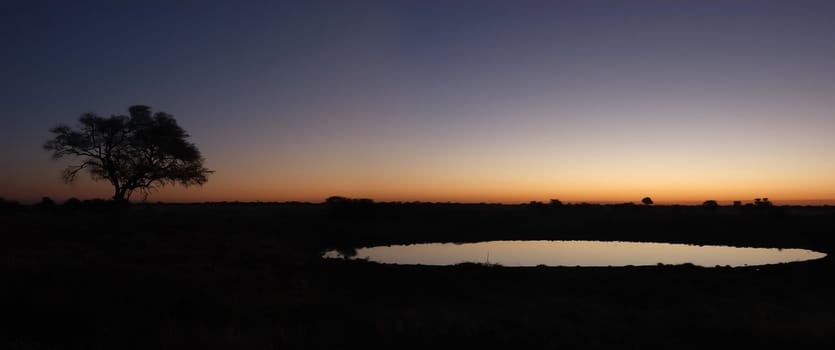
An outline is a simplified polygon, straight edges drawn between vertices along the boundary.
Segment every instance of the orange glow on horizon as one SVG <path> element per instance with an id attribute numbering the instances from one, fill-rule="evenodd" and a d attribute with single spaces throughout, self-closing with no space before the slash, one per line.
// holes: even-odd
<path id="1" fill-rule="evenodd" d="M 151 194 L 147 200 L 153 202 L 210 202 L 229 201 L 252 202 L 282 202 L 286 201 L 321 202 L 329 196 L 338 195 L 353 198 L 368 198 L 382 202 L 412 202 L 506 203 L 510 204 L 537 201 L 547 202 L 554 198 L 566 203 L 640 203 L 641 198 L 649 196 L 658 204 L 698 204 L 708 199 L 717 200 L 720 204 L 728 205 L 737 200 L 747 203 L 757 198 L 768 197 L 774 204 L 811 205 L 835 204 L 835 192 L 819 193 L 801 188 L 795 190 L 777 189 L 770 191 L 756 191 L 751 186 L 741 187 L 727 186 L 679 188 L 670 186 L 626 184 L 608 184 L 577 186 L 493 186 L 475 181 L 468 185 L 456 183 L 445 184 L 415 184 L 399 187 L 395 184 L 374 187 L 369 185 L 363 186 L 334 185 L 317 187 L 316 185 L 303 186 L 288 184 L 266 184 L 254 183 L 233 185 L 211 180 L 206 185 L 199 187 L 166 186 Z M 34 190 L 25 186 L 19 187 L 19 191 L 4 194 L 5 198 L 29 202 L 48 196 L 59 201 L 72 197 L 84 199 L 110 197 L 112 190 L 106 183 L 91 183 L 88 179 L 73 185 L 55 184 Z M 135 194 L 132 200 L 141 202 L 142 196 Z"/>
<path id="2" fill-rule="evenodd" d="M 332 195 L 388 201 L 522 203 L 558 199 L 566 203 L 637 203 L 647 195 L 658 204 L 744 201 L 767 197 L 775 204 L 835 204 L 835 80 L 834 7 L 792 2 L 777 6 L 689 3 L 686 7 L 648 5 L 590 6 L 583 1 L 553 1 L 521 6 L 488 2 L 457 3 L 441 17 L 421 6 L 358 6 L 343 0 L 325 7 L 299 2 L 265 11 L 257 6 L 229 5 L 230 11 L 203 11 L 205 6 L 139 6 L 140 12 L 79 5 L 68 8 L 36 6 L 10 18 L 18 38 L 11 42 L 5 95 L 10 96 L 0 143 L 4 150 L 0 180 L 0 197 L 31 203 L 47 196 L 59 201 L 69 198 L 110 198 L 113 192 L 106 182 L 92 183 L 86 173 L 73 185 L 62 184 L 59 173 L 72 159 L 52 161 L 42 147 L 56 124 L 76 125 L 80 114 L 90 112 L 103 116 L 125 114 L 129 105 L 144 104 L 175 116 L 214 172 L 204 187 L 167 186 L 150 195 L 149 201 L 184 202 L 227 201 L 321 201 Z M 149 16 L 135 18 L 154 29 L 122 32 L 133 27 L 120 25 L 137 13 Z M 163 52 L 151 60 L 132 52 Z M 189 24 L 169 21 L 188 13 Z M 222 23 L 224 30 L 204 30 Z"/>
<path id="3" fill-rule="evenodd" d="M 500 154 L 495 160 L 480 158 L 411 160 L 401 158 L 354 164 L 331 162 L 315 163 L 306 158 L 303 164 L 266 167 L 257 172 L 240 169 L 255 169 L 254 160 L 239 158 L 234 162 L 225 163 L 222 158 L 208 166 L 216 172 L 203 187 L 166 186 L 148 196 L 148 201 L 179 202 L 253 201 L 270 202 L 296 201 L 321 202 L 330 196 L 337 195 L 355 198 L 370 198 L 376 201 L 491 203 L 523 203 L 556 199 L 566 203 L 639 203 L 642 197 L 649 196 L 657 204 L 698 204 L 706 200 L 716 200 L 725 205 L 734 201 L 751 202 L 756 198 L 768 197 L 774 204 L 835 204 L 835 187 L 828 176 L 835 171 L 825 164 L 799 172 L 790 167 L 765 166 L 755 162 L 724 166 L 715 162 L 694 160 L 657 162 L 635 157 L 632 162 L 617 160 L 598 161 L 576 158 L 550 162 L 532 158 L 504 156 Z M 63 184 L 58 177 L 64 163 L 52 162 L 36 171 L 25 172 L 12 169 L 8 172 L 10 186 L 3 185 L 5 192 L 0 195 L 6 199 L 34 202 L 45 196 L 61 201 L 71 197 L 84 198 L 110 198 L 112 190 L 106 182 L 95 183 L 85 176 L 72 185 Z M 142 200 L 136 193 L 132 200 Z"/>

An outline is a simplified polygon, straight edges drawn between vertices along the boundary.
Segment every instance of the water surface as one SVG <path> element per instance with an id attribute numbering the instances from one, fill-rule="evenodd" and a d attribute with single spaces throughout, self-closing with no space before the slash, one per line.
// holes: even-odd
<path id="1" fill-rule="evenodd" d="M 383 263 L 395 264 L 452 265 L 467 262 L 493 264 L 505 266 L 629 266 L 691 263 L 695 265 L 710 267 L 718 266 L 751 266 L 793 262 L 823 258 L 827 254 L 803 249 L 753 248 L 722 246 L 705 246 L 680 244 L 636 242 L 598 241 L 540 241 L 494 241 L 471 243 L 435 243 L 370 247 L 357 249 L 355 255 L 348 257 Z M 323 257 L 328 258 L 346 257 L 336 250 L 326 252 Z"/>

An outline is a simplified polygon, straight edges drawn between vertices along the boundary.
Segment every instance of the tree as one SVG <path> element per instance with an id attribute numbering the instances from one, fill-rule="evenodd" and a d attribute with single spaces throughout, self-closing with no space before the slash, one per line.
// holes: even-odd
<path id="1" fill-rule="evenodd" d="M 644 197 L 641 201 L 643 204 L 648 206 L 653 204 L 654 203 L 652 199 L 649 197 Z"/>
<path id="2" fill-rule="evenodd" d="M 127 202 L 135 190 L 139 190 L 146 199 L 150 192 L 168 184 L 179 184 L 187 186 L 204 184 L 212 171 L 203 166 L 204 160 L 196 146 L 186 140 L 189 136 L 177 123 L 172 115 L 162 112 L 152 113 L 150 107 L 139 105 L 129 107 L 129 116 L 117 115 L 106 118 L 90 113 L 84 114 L 79 118 L 79 130 L 65 125 L 60 125 L 49 130 L 55 136 L 44 144 L 44 149 L 51 152 L 54 160 L 69 157 L 78 161 L 64 169 L 62 177 L 68 184 L 75 180 L 79 172 L 86 169 L 94 181 L 107 180 L 114 188 L 113 200 L 117 202 Z"/>

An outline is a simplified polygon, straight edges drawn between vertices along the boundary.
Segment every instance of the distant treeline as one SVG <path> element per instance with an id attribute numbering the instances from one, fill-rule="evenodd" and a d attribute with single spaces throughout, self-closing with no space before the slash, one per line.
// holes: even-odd
<path id="1" fill-rule="evenodd" d="M 118 206 L 132 205 L 136 206 L 159 205 L 189 205 L 203 206 L 208 205 L 231 206 L 324 206 L 332 210 L 339 211 L 361 212 L 396 207 L 443 207 L 447 208 L 456 207 L 523 207 L 534 208 L 540 210 L 569 209 L 583 209 L 620 210 L 636 207 L 644 207 L 665 208 L 673 210 L 696 207 L 709 211 L 718 211 L 722 208 L 798 208 L 805 207 L 828 208 L 833 206 L 827 205 L 775 205 L 767 198 L 756 198 L 750 202 L 734 201 L 732 205 L 721 205 L 715 200 L 707 200 L 700 204 L 673 204 L 655 205 L 649 197 L 642 199 L 642 204 L 637 204 L 633 202 L 611 203 L 591 203 L 587 202 L 565 203 L 557 199 L 552 199 L 548 202 L 538 201 L 531 201 L 527 203 L 515 204 L 488 202 L 469 203 L 465 202 L 390 201 L 378 201 L 368 198 L 353 198 L 341 196 L 331 196 L 320 202 L 292 201 L 227 201 L 205 202 L 147 202 L 119 203 Z M 49 197 L 44 197 L 37 203 L 27 205 L 0 197 L 0 212 L 11 212 L 25 210 L 29 208 L 52 210 L 57 209 L 99 209 L 110 208 L 117 204 L 109 199 L 89 199 L 83 200 L 73 197 L 60 203 Z"/>
<path id="2" fill-rule="evenodd" d="M 738 205 L 654 205 L 630 203 L 608 204 L 548 202 L 532 202 L 519 204 L 431 202 L 378 202 L 371 199 L 333 196 L 322 202 L 224 202 L 178 203 L 143 202 L 120 206 L 106 200 L 69 200 L 59 203 L 45 197 L 38 204 L 26 205 L 3 200 L 0 206 L 5 222 L 33 222 L 42 223 L 83 220 L 83 224 L 68 227 L 75 232 L 110 234 L 114 232 L 159 232 L 171 229 L 218 234 L 253 232 L 270 236 L 276 235 L 302 250 L 315 252 L 332 249 L 429 242 L 470 242 L 494 240 L 581 240 L 585 239 L 776 247 L 798 247 L 828 251 L 835 249 L 835 206 Z M 17 226 L 21 230 L 33 230 L 29 227 Z"/>

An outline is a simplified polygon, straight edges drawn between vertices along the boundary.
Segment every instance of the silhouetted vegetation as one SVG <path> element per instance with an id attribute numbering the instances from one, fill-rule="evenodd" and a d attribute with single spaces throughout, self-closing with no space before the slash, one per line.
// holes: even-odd
<path id="1" fill-rule="evenodd" d="M 0 197 L 0 214 L 6 213 L 10 213 L 20 211 L 24 209 L 24 208 L 19 202 L 15 201 L 10 201 Z"/>
<path id="2" fill-rule="evenodd" d="M 135 190 L 142 192 L 145 197 L 159 186 L 168 184 L 201 185 L 207 181 L 208 175 L 212 172 L 203 166 L 203 158 L 195 145 L 186 141 L 188 135 L 177 123 L 172 115 L 162 112 L 152 113 L 149 107 L 137 105 L 129 108 L 129 116 L 120 115 L 104 118 L 91 113 L 83 114 L 79 120 L 80 126 L 77 130 L 65 125 L 60 125 L 50 130 L 55 136 L 44 144 L 44 149 L 51 152 L 54 159 L 70 157 L 80 162 L 68 166 L 63 172 L 62 177 L 68 183 L 72 182 L 82 170 L 86 169 L 94 180 L 107 180 L 114 188 L 113 200 L 117 202 L 127 202 Z"/>
<path id="3" fill-rule="evenodd" d="M 81 200 L 75 197 L 72 197 L 68 199 L 63 203 L 64 208 L 73 209 L 80 207 L 82 204 Z"/>
<path id="4" fill-rule="evenodd" d="M 768 198 L 755 198 L 754 206 L 755 205 L 761 207 L 767 207 L 772 206 L 772 204 L 769 200 Z"/>
<path id="5" fill-rule="evenodd" d="M 365 198 L 355 199 L 339 196 L 332 196 L 326 199 L 325 203 L 333 216 L 343 218 L 367 218 L 375 213 L 375 203 L 373 200 Z"/>
<path id="6" fill-rule="evenodd" d="M 49 197 L 42 197 L 41 201 L 35 205 L 42 210 L 46 210 L 55 208 L 56 204 L 54 200 Z"/>
<path id="7" fill-rule="evenodd" d="M 714 212 L 718 209 L 719 205 L 717 201 L 715 200 L 707 200 L 702 203 L 702 207 L 706 210 L 710 212 Z"/>
<path id="8" fill-rule="evenodd" d="M 648 206 L 654 204 L 653 200 L 649 197 L 643 197 L 641 201 L 643 204 Z"/>

